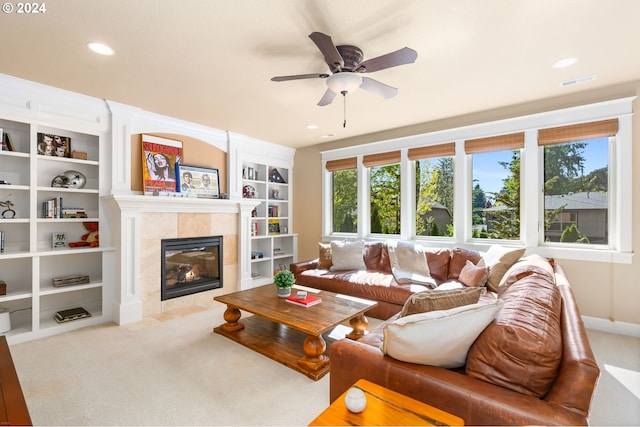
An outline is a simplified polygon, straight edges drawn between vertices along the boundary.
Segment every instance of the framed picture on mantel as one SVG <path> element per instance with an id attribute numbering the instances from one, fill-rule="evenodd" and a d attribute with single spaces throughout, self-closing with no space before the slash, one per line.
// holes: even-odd
<path id="1" fill-rule="evenodd" d="M 199 198 L 220 198 L 219 170 L 214 168 L 207 168 L 177 164 L 177 187 L 179 192 L 182 192 L 195 194 Z"/>

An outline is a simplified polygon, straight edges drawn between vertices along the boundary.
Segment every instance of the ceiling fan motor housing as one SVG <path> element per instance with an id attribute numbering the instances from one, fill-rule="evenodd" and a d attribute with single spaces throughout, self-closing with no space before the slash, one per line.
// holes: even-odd
<path id="1" fill-rule="evenodd" d="M 347 45 L 342 45 L 338 46 L 335 46 L 344 61 L 344 66 L 342 67 L 342 71 L 351 71 L 353 72 L 357 70 L 364 57 L 361 49 L 355 46 Z M 337 71 L 331 70 L 335 73 Z"/>

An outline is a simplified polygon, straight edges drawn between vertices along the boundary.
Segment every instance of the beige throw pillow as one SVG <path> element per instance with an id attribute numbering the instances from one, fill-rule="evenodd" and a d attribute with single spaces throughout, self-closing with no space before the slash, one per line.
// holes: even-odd
<path id="1" fill-rule="evenodd" d="M 467 260 L 465 265 L 461 271 L 458 280 L 467 286 L 476 287 L 482 287 L 485 285 L 490 273 L 489 268 L 484 266 L 477 266 L 471 262 L 472 261 Z"/>
<path id="2" fill-rule="evenodd" d="M 331 271 L 350 270 L 366 270 L 363 258 L 364 241 L 343 242 L 331 241 L 332 262 Z"/>
<path id="3" fill-rule="evenodd" d="M 489 268 L 489 276 L 487 282 L 487 288 L 492 291 L 497 292 L 501 280 L 507 270 L 523 256 L 525 252 L 525 248 L 509 248 L 498 245 L 492 245 L 489 249 L 483 256 L 483 264 L 478 263 Z"/>
<path id="4" fill-rule="evenodd" d="M 465 365 L 468 351 L 476 339 L 491 322 L 503 305 L 503 300 L 496 300 L 491 303 L 479 303 L 457 307 L 449 310 L 440 310 L 417 314 L 400 318 L 386 325 L 383 330 L 384 337 L 382 347 L 383 353 L 398 360 L 413 363 L 438 366 L 445 368 L 457 368 Z"/>
<path id="5" fill-rule="evenodd" d="M 332 258 L 331 243 L 319 243 L 319 256 L 317 265 L 317 269 L 328 270 L 332 267 Z"/>
<path id="6" fill-rule="evenodd" d="M 399 316 L 404 317 L 409 315 L 426 312 L 440 310 L 445 310 L 464 305 L 474 304 L 478 302 L 483 288 L 477 287 L 464 288 L 451 290 L 440 290 L 436 289 L 416 293 L 407 299 Z"/>

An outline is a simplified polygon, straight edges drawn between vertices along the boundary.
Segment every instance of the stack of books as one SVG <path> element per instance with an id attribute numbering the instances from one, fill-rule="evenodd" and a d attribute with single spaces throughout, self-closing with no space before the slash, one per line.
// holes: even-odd
<path id="1" fill-rule="evenodd" d="M 320 297 L 309 294 L 303 299 L 298 299 L 296 295 L 292 295 L 286 298 L 286 301 L 293 304 L 304 307 L 309 307 L 321 303 L 322 299 Z"/>

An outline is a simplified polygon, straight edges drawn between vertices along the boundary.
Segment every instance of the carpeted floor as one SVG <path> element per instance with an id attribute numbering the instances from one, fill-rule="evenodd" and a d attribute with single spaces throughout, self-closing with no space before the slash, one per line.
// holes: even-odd
<path id="1" fill-rule="evenodd" d="M 222 315 L 224 306 L 163 321 L 148 321 L 123 327 L 112 324 L 88 328 L 10 347 L 34 425 L 306 425 L 328 406 L 329 374 L 316 383 L 303 375 L 212 332 L 212 328 L 223 322 Z M 592 425 L 640 425 L 640 394 L 627 387 L 606 368 L 603 373 L 594 401 L 591 421 Z M 599 362 L 632 371 L 630 380 L 640 372 L 640 339 L 589 331 Z M 618 350 L 610 351 L 613 342 Z M 626 349 L 632 352 L 625 358 Z"/>

